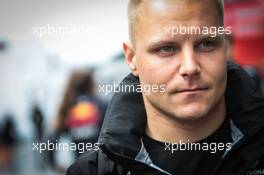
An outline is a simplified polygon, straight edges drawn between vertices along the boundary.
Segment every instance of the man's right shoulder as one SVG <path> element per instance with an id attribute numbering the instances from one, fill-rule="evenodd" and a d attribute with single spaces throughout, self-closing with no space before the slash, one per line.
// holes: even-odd
<path id="1" fill-rule="evenodd" d="M 96 175 L 97 173 L 98 154 L 98 152 L 100 151 L 89 151 L 84 153 L 77 159 L 75 163 L 70 166 L 67 171 L 67 175 Z"/>
<path id="2" fill-rule="evenodd" d="M 123 174 L 121 173 L 113 172 L 113 171 L 115 164 L 113 161 L 109 160 L 105 154 L 100 150 L 96 150 L 98 151 L 89 151 L 84 153 L 77 159 L 75 163 L 70 166 L 67 171 L 67 175 L 103 175 L 111 173 L 118 174 Z M 123 168 L 119 168 L 119 171 L 123 170 L 121 169 Z"/>

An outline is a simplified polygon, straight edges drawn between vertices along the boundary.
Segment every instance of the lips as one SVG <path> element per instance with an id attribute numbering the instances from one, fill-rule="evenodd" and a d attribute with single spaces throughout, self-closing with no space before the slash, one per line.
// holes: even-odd
<path id="1" fill-rule="evenodd" d="M 204 91 L 208 89 L 209 88 L 189 88 L 187 89 L 177 90 L 176 93 L 180 93 L 191 92 L 195 92 Z"/>
<path id="2" fill-rule="evenodd" d="M 204 86 L 203 87 L 199 87 L 187 88 L 177 89 L 173 91 L 172 90 L 172 94 L 193 94 L 207 91 L 209 88 Z"/>

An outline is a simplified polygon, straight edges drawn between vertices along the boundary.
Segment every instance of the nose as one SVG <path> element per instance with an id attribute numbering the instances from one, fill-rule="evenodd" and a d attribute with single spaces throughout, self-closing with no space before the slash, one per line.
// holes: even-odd
<path id="1" fill-rule="evenodd" d="M 185 78 L 191 78 L 200 74 L 201 69 L 200 67 L 199 60 L 197 60 L 197 58 L 195 54 L 195 52 L 192 47 L 187 47 L 182 49 L 181 63 L 180 62 L 179 74 Z"/>

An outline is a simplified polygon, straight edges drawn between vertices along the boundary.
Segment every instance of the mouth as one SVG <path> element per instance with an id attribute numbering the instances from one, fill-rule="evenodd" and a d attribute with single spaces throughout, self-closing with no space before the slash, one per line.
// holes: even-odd
<path id="1" fill-rule="evenodd" d="M 176 91 L 175 92 L 175 93 L 180 94 L 189 94 L 200 93 L 204 92 L 208 90 L 208 88 L 190 88 L 188 89 L 184 89 Z"/>

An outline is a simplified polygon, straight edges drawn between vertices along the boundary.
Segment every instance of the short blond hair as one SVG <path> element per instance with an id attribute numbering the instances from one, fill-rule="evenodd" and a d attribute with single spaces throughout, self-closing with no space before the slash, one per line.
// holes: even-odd
<path id="1" fill-rule="evenodd" d="M 128 21 L 129 37 L 131 41 L 133 41 L 134 23 L 136 16 L 137 18 L 138 9 L 139 5 L 145 0 L 129 0 L 128 4 L 127 13 L 128 17 Z M 223 26 L 224 22 L 224 0 L 212 0 L 214 1 L 218 4 L 216 4 L 219 15 L 221 21 L 220 21 Z M 192 1 L 194 0 L 190 0 L 188 1 Z M 188 0 L 184 0 L 186 1 Z"/>

